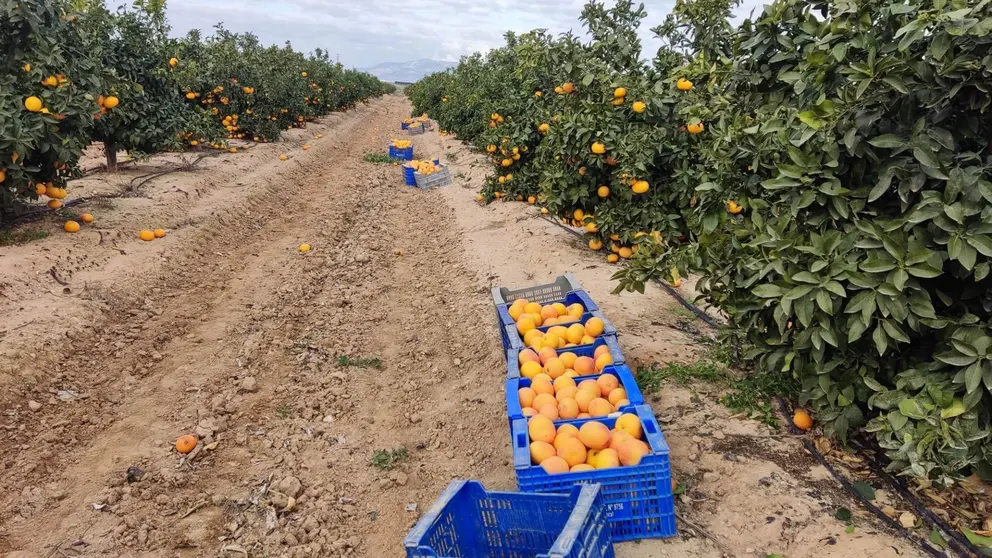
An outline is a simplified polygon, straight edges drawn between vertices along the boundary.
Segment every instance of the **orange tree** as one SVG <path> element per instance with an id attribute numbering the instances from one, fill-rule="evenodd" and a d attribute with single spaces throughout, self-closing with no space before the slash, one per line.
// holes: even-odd
<path id="1" fill-rule="evenodd" d="M 100 75 L 97 63 L 91 56 L 92 46 L 81 29 L 82 19 L 70 11 L 66 2 L 47 0 L 22 0 L 0 3 L 0 51 L 5 53 L 0 62 L 0 224 L 14 216 L 18 200 L 37 199 L 48 187 L 63 188 L 74 170 L 83 150 L 89 141 L 89 127 L 96 105 L 94 93 L 99 89 Z"/>
<path id="2" fill-rule="evenodd" d="M 165 19 L 164 2 L 136 2 L 132 9 L 119 8 L 115 13 L 108 12 L 100 0 L 90 0 L 85 9 L 88 26 L 96 41 L 106 74 L 103 94 L 99 97 L 100 111 L 94 115 L 93 139 L 104 143 L 108 170 L 116 170 L 118 151 L 122 149 L 134 153 L 149 153 L 178 148 L 180 135 L 192 126 L 198 115 L 186 107 L 173 74 L 175 66 L 170 63 L 174 49 L 172 40 L 168 38 L 168 26 Z"/>

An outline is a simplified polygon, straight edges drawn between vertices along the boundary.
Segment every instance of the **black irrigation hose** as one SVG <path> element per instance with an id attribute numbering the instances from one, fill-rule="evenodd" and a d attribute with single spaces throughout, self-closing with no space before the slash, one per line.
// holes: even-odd
<path id="1" fill-rule="evenodd" d="M 854 495 L 861 504 L 891 528 L 935 558 L 942 558 L 946 556 L 944 552 L 936 549 L 929 544 L 913 536 L 911 532 L 886 514 L 854 489 L 852 484 L 839 474 L 808 438 L 801 438 L 805 449 L 849 492 Z M 962 555 L 970 555 L 981 556 L 981 552 L 965 538 L 928 509 L 887 473 L 882 473 L 879 467 L 878 476 L 892 486 L 905 499 L 909 501 L 919 516 L 928 520 L 932 527 L 936 525 L 950 536 L 948 543 L 952 549 Z M 657 279 L 654 281 L 685 307 L 694 313 L 708 325 L 717 329 L 720 325 L 701 309 L 687 300 L 677 291 L 669 285 Z M 582 239 L 582 234 L 542 214 L 543 219 L 556 225 Z M 790 415 L 783 398 L 777 397 L 781 412 L 785 416 Z M 790 425 L 790 430 L 796 429 Z"/>
<path id="2" fill-rule="evenodd" d="M 678 301 L 682 306 L 691 311 L 708 325 L 714 328 L 719 328 L 719 323 L 699 308 L 684 298 L 679 292 L 669 285 L 662 281 L 655 279 L 654 282 L 664 289 L 667 293 Z M 562 224 L 555 220 L 542 215 L 543 219 L 556 225 L 579 238 L 583 238 L 582 234 Z"/>
<path id="3" fill-rule="evenodd" d="M 934 513 L 909 490 L 903 480 L 892 476 L 885 470 L 874 448 L 869 448 L 861 440 L 851 440 L 866 457 L 872 472 L 894 488 L 900 496 L 911 504 L 917 515 L 927 520 L 932 528 L 938 528 L 949 536 L 948 545 L 959 554 L 966 555 L 982 556 L 981 550 L 975 546 L 958 530 L 954 528 L 938 515 Z"/>

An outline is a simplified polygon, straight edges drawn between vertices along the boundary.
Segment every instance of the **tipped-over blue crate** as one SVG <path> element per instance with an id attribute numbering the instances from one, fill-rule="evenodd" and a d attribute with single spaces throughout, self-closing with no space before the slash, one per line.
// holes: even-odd
<path id="1" fill-rule="evenodd" d="M 606 519 L 603 499 L 599 485 L 577 486 L 561 495 L 489 492 L 477 481 L 456 480 L 451 483 L 422 517 L 403 541 L 407 558 L 614 558 L 614 552 Z"/>
<path id="2" fill-rule="evenodd" d="M 624 409 L 640 417 L 644 439 L 652 452 L 645 455 L 637 465 L 549 475 L 541 466 L 531 464 L 530 443 L 526 418 L 512 420 L 511 436 L 518 489 L 522 492 L 549 493 L 569 493 L 576 484 L 598 483 L 604 496 L 614 542 L 653 538 L 673 537 L 677 535 L 669 456 L 669 448 L 650 407 L 643 405 Z M 554 425 L 571 424 L 579 428 L 587 422 L 597 421 L 613 429 L 619 414 L 599 418 L 556 421 Z"/>

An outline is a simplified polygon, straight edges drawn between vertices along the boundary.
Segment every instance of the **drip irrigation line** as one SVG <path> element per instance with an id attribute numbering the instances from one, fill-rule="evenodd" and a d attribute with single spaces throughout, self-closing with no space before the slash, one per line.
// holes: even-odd
<path id="1" fill-rule="evenodd" d="M 683 297 L 677 290 L 664 282 L 657 279 L 652 280 L 675 299 L 684 307 L 692 312 L 709 326 L 715 329 L 719 328 L 720 324 L 702 310 Z M 579 238 L 583 238 L 582 234 L 542 214 L 541 218 L 556 225 Z"/>
<path id="2" fill-rule="evenodd" d="M 918 516 L 927 520 L 932 528 L 938 528 L 950 537 L 947 541 L 950 547 L 961 555 L 983 556 L 981 550 L 975 546 L 959 531 L 951 526 L 942 518 L 933 512 L 910 491 L 903 480 L 892 476 L 885 470 L 875 450 L 867 446 L 863 441 L 854 439 L 852 443 L 861 453 L 865 455 L 872 472 L 895 489 L 902 498 L 910 503 Z"/>

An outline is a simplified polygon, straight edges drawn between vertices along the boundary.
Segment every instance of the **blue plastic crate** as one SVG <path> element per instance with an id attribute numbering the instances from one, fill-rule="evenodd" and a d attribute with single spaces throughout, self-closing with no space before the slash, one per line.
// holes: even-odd
<path id="1" fill-rule="evenodd" d="M 405 122 L 401 122 L 401 128 L 402 130 L 406 130 L 409 128 L 410 124 Z"/>
<path id="2" fill-rule="evenodd" d="M 413 159 L 413 146 L 406 148 L 398 148 L 391 145 L 388 148 L 388 156 L 394 159 L 404 160 L 408 161 Z"/>
<path id="3" fill-rule="evenodd" d="M 668 445 L 650 407 L 636 406 L 627 409 L 640 417 L 644 433 L 643 438 L 653 452 L 644 456 L 638 465 L 590 471 L 550 475 L 539 466 L 531 464 L 527 419 L 512 420 L 511 435 L 518 490 L 522 492 L 549 493 L 569 493 L 575 484 L 597 483 L 601 485 L 611 526 L 612 541 L 617 542 L 650 538 L 667 538 L 677 535 Z M 556 421 L 556 426 L 568 423 L 579 427 L 586 422 L 598 421 L 613 429 L 617 417 Z"/>
<path id="4" fill-rule="evenodd" d="M 604 335 L 597 338 L 595 342 L 591 344 L 574 347 L 559 349 L 558 352 L 571 352 L 579 356 L 583 356 L 594 357 L 595 350 L 600 346 L 607 345 L 613 358 L 613 365 L 625 364 L 625 358 L 620 348 L 615 336 Z M 507 379 L 512 379 L 520 376 L 520 370 L 519 353 L 525 348 L 511 348 L 506 351 L 507 363 Z"/>
<path id="5" fill-rule="evenodd" d="M 636 406 L 645 404 L 643 396 L 630 369 L 625 364 L 608 366 L 599 374 L 578 377 L 574 378 L 576 385 L 587 379 L 595 380 L 602 375 L 612 375 L 616 377 L 620 386 L 626 390 L 629 405 Z M 518 376 L 506 381 L 506 396 L 507 414 L 512 424 L 513 419 L 523 418 L 522 409 L 519 402 L 518 389 L 530 387 L 532 380 Z"/>
<path id="6" fill-rule="evenodd" d="M 576 486 L 564 495 L 534 494 L 486 491 L 480 482 L 457 480 L 451 483 L 421 518 L 403 541 L 407 558 L 477 558 L 488 557 L 511 558 L 614 558 L 614 551 L 605 517 L 605 509 L 600 487 L 596 485 Z"/>
<path id="7" fill-rule="evenodd" d="M 413 167 L 408 164 L 405 164 L 402 166 L 404 174 L 404 181 L 407 186 L 411 186 L 416 187 L 416 180 L 415 175 L 416 171 Z"/>
<path id="8" fill-rule="evenodd" d="M 505 350 L 513 348 L 523 349 L 525 347 L 522 336 L 519 333 L 514 322 L 512 325 L 503 325 L 501 317 L 501 335 Z M 601 311 L 596 310 L 584 313 L 580 319 L 576 322 L 557 324 L 565 327 L 577 323 L 584 325 L 590 318 L 597 317 L 603 320 L 604 324 L 604 330 L 601 336 L 617 336 L 617 330 Z M 545 333 L 556 325 L 538 327 L 537 329 Z"/>

